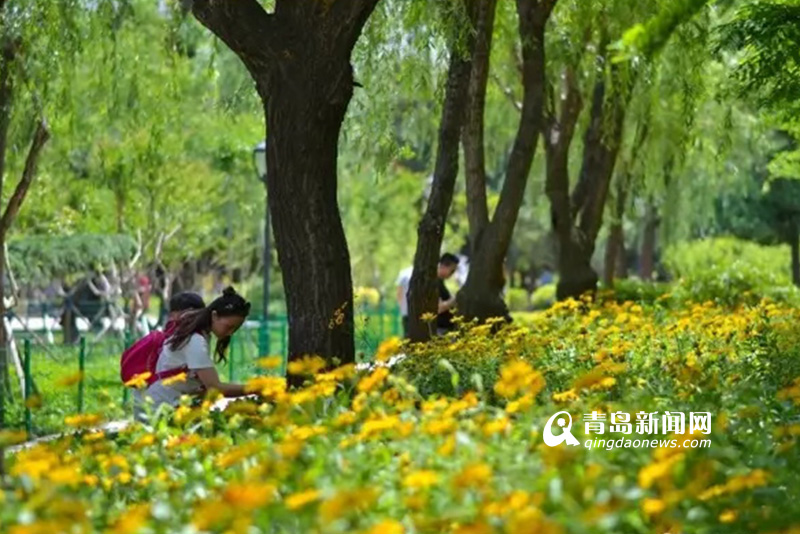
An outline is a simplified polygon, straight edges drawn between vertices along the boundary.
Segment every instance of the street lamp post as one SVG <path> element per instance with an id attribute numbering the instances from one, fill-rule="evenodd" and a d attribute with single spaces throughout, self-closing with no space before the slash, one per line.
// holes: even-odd
<path id="1" fill-rule="evenodd" d="M 265 208 L 264 231 L 263 256 L 263 292 L 262 309 L 265 333 L 265 345 L 262 349 L 262 356 L 267 356 L 269 353 L 269 327 L 268 320 L 270 284 L 271 250 L 271 240 L 270 217 L 268 201 L 266 147 L 266 142 L 262 140 L 254 149 L 254 161 L 258 179 L 263 182 L 265 189 Z"/>

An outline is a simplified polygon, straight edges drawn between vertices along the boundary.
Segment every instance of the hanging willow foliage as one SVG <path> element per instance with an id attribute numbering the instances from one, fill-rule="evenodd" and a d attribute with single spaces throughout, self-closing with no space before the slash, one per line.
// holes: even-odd
<path id="1" fill-rule="evenodd" d="M 58 236 L 33 236 L 11 241 L 9 245 L 9 261 L 15 277 L 22 284 L 49 284 L 52 280 L 83 274 L 95 269 L 107 268 L 111 263 L 125 263 L 132 259 L 136 251 L 136 241 L 128 235 L 83 234 L 64 237 Z"/>

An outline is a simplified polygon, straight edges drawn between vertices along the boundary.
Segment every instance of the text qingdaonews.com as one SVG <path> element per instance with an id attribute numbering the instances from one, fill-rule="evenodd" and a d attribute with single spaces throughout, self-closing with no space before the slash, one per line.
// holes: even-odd
<path id="1" fill-rule="evenodd" d="M 612 450 L 616 448 L 675 448 L 679 447 L 688 448 L 710 448 L 711 444 L 711 439 L 688 439 L 681 441 L 677 439 L 667 439 L 663 440 L 635 439 L 635 440 L 620 438 L 616 440 L 610 439 L 607 440 L 595 438 L 594 440 L 585 440 L 584 447 L 588 449 L 599 448 L 603 448 L 607 450 Z"/>

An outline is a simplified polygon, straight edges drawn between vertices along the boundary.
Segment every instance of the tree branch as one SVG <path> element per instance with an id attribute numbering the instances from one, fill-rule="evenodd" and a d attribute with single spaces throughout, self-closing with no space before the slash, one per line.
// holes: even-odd
<path id="1" fill-rule="evenodd" d="M 0 234 L 5 235 L 13 222 L 22 204 L 35 175 L 39 156 L 43 147 L 50 137 L 50 134 L 45 121 L 43 120 L 38 123 L 27 157 L 22 177 L 8 203 L 0 221 Z"/>
<path id="2" fill-rule="evenodd" d="M 237 54 L 254 76 L 264 64 L 276 58 L 279 52 L 275 44 L 277 40 L 275 36 L 276 29 L 273 16 L 268 14 L 256 0 L 188 0 L 184 5 L 188 5 L 196 19 L 224 42 L 233 51 Z"/>
<path id="3" fill-rule="evenodd" d="M 502 82 L 496 74 L 491 74 L 492 79 L 504 95 L 515 108 L 518 111 L 522 112 L 522 103 L 518 100 L 514 94 L 512 89 L 502 83 Z"/>

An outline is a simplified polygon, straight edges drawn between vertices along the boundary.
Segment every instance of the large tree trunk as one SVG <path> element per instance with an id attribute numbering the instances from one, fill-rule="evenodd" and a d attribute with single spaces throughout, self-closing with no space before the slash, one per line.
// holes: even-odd
<path id="1" fill-rule="evenodd" d="M 279 263 L 282 271 L 289 318 L 289 355 L 319 354 L 345 362 L 354 362 L 353 298 L 349 253 L 337 202 L 337 160 L 339 132 L 352 91 L 353 81 L 349 63 L 345 61 L 336 67 L 332 65 L 326 68 L 309 63 L 306 80 L 299 81 L 297 71 L 293 72 L 293 77 L 275 85 L 267 96 L 267 124 L 269 135 L 267 139 L 269 205 Z"/>
<path id="2" fill-rule="evenodd" d="M 475 245 L 476 252 L 471 259 L 467 281 L 458 295 L 458 312 L 469 319 L 475 318 L 482 320 L 493 317 L 508 317 L 507 307 L 501 295 L 505 279 L 503 266 L 509 247 L 523 198 L 539 135 L 543 126 L 542 122 L 545 91 L 545 26 L 557 0 L 517 0 L 517 9 L 519 17 L 519 32 L 522 45 L 522 74 L 524 91 L 521 116 L 514 144 L 509 160 L 499 202 L 490 223 L 479 231 Z"/>
<path id="3" fill-rule="evenodd" d="M 652 203 L 648 203 L 645 216 L 645 223 L 640 253 L 640 270 L 639 274 L 641 279 L 647 281 L 652 280 L 655 266 L 655 255 L 658 225 L 660 221 L 655 207 Z"/>
<path id="4" fill-rule="evenodd" d="M 471 260 L 476 255 L 481 236 L 489 221 L 486 186 L 486 178 L 484 144 L 484 119 L 487 83 L 489 72 L 493 30 L 497 0 L 482 0 L 478 6 L 478 15 L 475 40 L 475 49 L 472 62 L 462 137 L 464 153 L 467 204 L 466 208 L 470 231 L 469 238 Z"/>
<path id="5" fill-rule="evenodd" d="M 624 264 L 624 245 L 623 222 L 627 191 L 629 180 L 628 175 L 618 177 L 614 207 L 614 219 L 611 225 L 605 251 L 603 281 L 604 286 L 608 288 L 613 288 L 615 277 L 619 274 L 617 270 L 619 263 Z"/>
<path id="6" fill-rule="evenodd" d="M 587 280 L 583 286 L 575 287 L 561 283 L 557 284 L 557 299 L 562 299 L 570 295 L 583 293 L 585 287 L 593 286 L 596 280 L 583 251 L 579 237 L 574 227 L 574 220 L 569 193 L 569 168 L 568 163 L 570 146 L 575 133 L 577 122 L 583 106 L 575 71 L 568 67 L 562 75 L 563 88 L 550 87 L 551 96 L 544 133 L 546 156 L 546 179 L 545 190 L 551 206 L 551 220 L 557 243 L 557 266 L 561 277 L 566 276 L 568 282 Z M 557 103 L 553 100 L 556 93 L 562 95 Z"/>
<path id="7" fill-rule="evenodd" d="M 269 208 L 287 301 L 289 321 L 289 358 L 315 354 L 343 364 L 355 359 L 352 290 L 349 255 L 337 203 L 337 163 L 339 131 L 355 85 L 349 56 L 378 0 L 350 0 L 346 2 L 320 2 L 316 0 L 277 0 L 274 13 L 267 13 L 257 0 L 237 0 L 233 2 L 194 0 L 190 3 L 195 17 L 225 42 L 241 59 L 254 79 L 267 116 L 267 153 Z"/>
<path id="8" fill-rule="evenodd" d="M 572 216 L 578 223 L 571 238 L 572 244 L 562 249 L 562 256 L 566 264 L 561 272 L 557 292 L 559 298 L 577 297 L 584 293 L 596 291 L 598 277 L 591 265 L 591 259 L 594 254 L 596 239 L 602 225 L 603 213 L 621 141 L 625 108 L 618 93 L 607 95 L 606 82 L 602 78 L 595 83 L 590 120 L 584 139 L 583 161 L 579 179 L 571 199 Z M 571 256 L 564 257 L 565 252 Z"/>
<path id="9" fill-rule="evenodd" d="M 467 98 L 474 39 L 469 39 L 467 57 L 463 57 L 452 47 L 445 96 L 440 127 L 436 163 L 431 191 L 425 213 L 418 226 L 418 238 L 408 295 L 409 313 L 409 337 L 414 341 L 424 341 L 430 338 L 432 326 L 421 319 L 424 313 L 436 314 L 438 299 L 436 270 L 447 216 L 452 200 L 459 162 L 459 138 L 465 115 L 464 108 Z M 465 0 L 473 23 L 477 15 L 477 4 L 482 0 Z"/>

